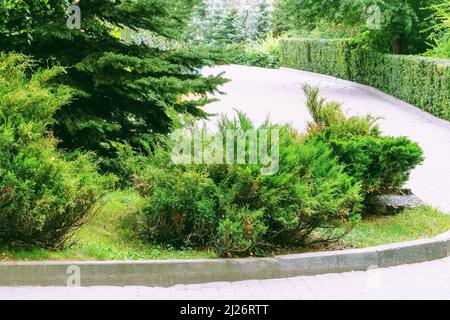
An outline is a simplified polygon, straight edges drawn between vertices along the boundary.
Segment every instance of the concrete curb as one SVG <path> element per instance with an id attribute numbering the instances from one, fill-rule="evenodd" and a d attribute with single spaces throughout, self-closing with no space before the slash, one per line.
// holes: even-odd
<path id="1" fill-rule="evenodd" d="M 177 284 L 189 284 L 224 281 L 236 281 L 254 279 L 265 279 L 355 271 L 363 271 L 369 268 L 386 267 L 423 262 L 450 257 L 450 231 L 432 239 L 427 239 L 363 249 L 354 249 L 341 251 L 298 254 L 265 258 L 238 259 L 190 260 L 151 261 L 69 262 L 28 262 L 0 263 L 0 286 L 65 286 L 79 275 L 80 285 L 85 286 L 171 286 Z"/>

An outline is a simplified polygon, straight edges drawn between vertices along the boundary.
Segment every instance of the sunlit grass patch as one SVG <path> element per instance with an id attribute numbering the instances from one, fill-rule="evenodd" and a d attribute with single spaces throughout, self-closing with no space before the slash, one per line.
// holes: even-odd
<path id="1" fill-rule="evenodd" d="M 423 206 L 418 208 L 405 211 L 395 216 L 371 216 L 366 218 L 353 229 L 343 240 L 344 243 L 353 247 L 361 248 L 386 244 L 402 242 L 424 238 L 430 238 L 450 230 L 450 215 L 446 215 L 433 208 L 427 206 Z"/>

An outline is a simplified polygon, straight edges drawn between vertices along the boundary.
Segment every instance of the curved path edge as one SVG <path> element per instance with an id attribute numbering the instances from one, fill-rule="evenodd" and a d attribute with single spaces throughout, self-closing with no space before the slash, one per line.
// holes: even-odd
<path id="1" fill-rule="evenodd" d="M 158 286 L 167 287 L 178 284 L 194 284 L 225 281 L 258 280 L 357 271 L 430 261 L 450 257 L 450 231 L 431 239 L 425 239 L 362 249 L 354 249 L 330 252 L 307 253 L 281 256 L 270 258 L 233 259 L 145 261 L 65 262 L 6 262 L 0 263 L 0 286 L 65 286 L 73 284 L 74 275 L 79 274 L 80 286 Z"/>

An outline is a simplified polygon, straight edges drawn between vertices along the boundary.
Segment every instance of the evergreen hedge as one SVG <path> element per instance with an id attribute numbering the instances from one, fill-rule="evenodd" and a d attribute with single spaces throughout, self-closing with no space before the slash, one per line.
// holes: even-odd
<path id="1" fill-rule="evenodd" d="M 393 55 L 379 53 L 362 48 L 357 42 L 351 39 L 282 39 L 281 44 L 281 66 L 325 74 L 372 86 L 398 98 L 414 105 L 443 119 L 450 120 L 450 60 L 436 59 L 415 56 Z"/>

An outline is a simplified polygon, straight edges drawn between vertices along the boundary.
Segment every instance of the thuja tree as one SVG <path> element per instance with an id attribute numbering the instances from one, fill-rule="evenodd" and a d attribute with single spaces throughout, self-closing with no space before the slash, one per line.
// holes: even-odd
<path id="1" fill-rule="evenodd" d="M 112 155 L 111 141 L 126 141 L 132 144 L 155 133 L 165 133 L 170 131 L 172 121 L 171 113 L 188 113 L 198 116 L 205 116 L 199 107 L 209 102 L 207 94 L 214 91 L 224 80 L 219 77 L 203 77 L 199 71 L 201 67 L 217 61 L 206 50 L 186 46 L 183 33 L 199 0 L 81 0 L 78 4 L 81 12 L 80 29 L 75 23 L 67 25 L 69 3 L 64 0 L 0 0 L 2 14 L 0 20 L 0 48 L 32 55 L 45 66 L 58 65 L 68 67 L 67 74 L 59 78 L 61 82 L 74 88 L 77 94 L 72 102 L 61 109 L 56 115 L 57 124 L 54 128 L 55 133 L 62 142 L 61 146 L 68 149 L 80 148 L 94 150 L 105 156 Z"/>
<path id="2" fill-rule="evenodd" d="M 255 35 L 253 35 L 257 38 L 265 38 L 270 33 L 272 25 L 272 13 L 270 9 L 269 5 L 266 0 L 262 0 L 256 4 L 256 15 L 254 23 Z"/>

